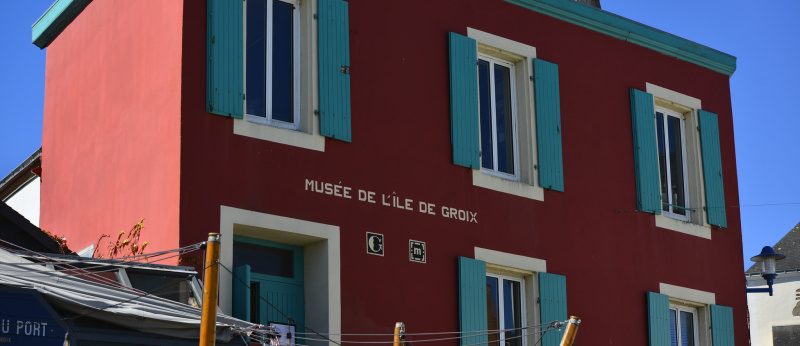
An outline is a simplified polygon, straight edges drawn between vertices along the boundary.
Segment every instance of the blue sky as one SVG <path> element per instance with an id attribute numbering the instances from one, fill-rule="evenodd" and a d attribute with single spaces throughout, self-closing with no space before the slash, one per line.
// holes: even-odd
<path id="1" fill-rule="evenodd" d="M 800 117 L 799 109 L 792 101 L 800 100 L 800 38 L 800 0 L 755 1 L 751 0 L 673 0 L 669 1 L 601 0 L 602 9 L 738 57 L 737 69 L 730 81 L 731 85 L 744 248 L 743 259 L 744 269 L 750 266 L 749 258 L 760 252 L 762 246 L 774 244 L 800 221 L 800 182 L 798 177 L 800 153 L 796 150 Z M 4 177 L 41 145 L 45 71 L 45 52 L 31 44 L 31 26 L 54 0 L 0 0 L 0 79 L 0 178 Z"/>

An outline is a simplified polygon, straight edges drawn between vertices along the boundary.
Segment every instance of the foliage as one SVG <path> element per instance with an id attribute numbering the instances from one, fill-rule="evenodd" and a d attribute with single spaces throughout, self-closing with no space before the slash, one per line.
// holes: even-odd
<path id="1" fill-rule="evenodd" d="M 51 233 L 43 229 L 42 228 L 42 232 L 43 232 L 57 243 L 59 247 L 59 253 L 64 254 L 68 254 L 73 252 L 68 248 L 67 243 L 66 237 L 62 236 L 58 236 Z"/>
<path id="2" fill-rule="evenodd" d="M 109 240 L 107 257 L 111 259 L 121 257 L 140 256 L 144 254 L 145 249 L 149 243 L 146 241 L 140 245 L 139 243 L 141 232 L 144 227 L 143 225 L 144 217 L 139 222 L 134 225 L 128 232 L 124 231 L 119 232 L 114 243 Z M 103 234 L 98 240 L 97 245 L 95 248 L 95 254 L 98 253 L 99 245 L 100 241 L 105 237 L 111 237 L 107 234 Z M 105 258 L 103 254 L 98 254 L 98 257 L 101 258 Z"/>

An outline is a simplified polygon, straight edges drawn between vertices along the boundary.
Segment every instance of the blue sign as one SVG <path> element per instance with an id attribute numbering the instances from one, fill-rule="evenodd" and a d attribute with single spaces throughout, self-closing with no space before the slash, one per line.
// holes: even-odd
<path id="1" fill-rule="evenodd" d="M 60 318 L 38 292 L 34 290 L 0 286 L 0 344 L 23 345 L 29 345 L 33 346 L 46 345 L 61 346 L 64 342 L 66 331 Z"/>

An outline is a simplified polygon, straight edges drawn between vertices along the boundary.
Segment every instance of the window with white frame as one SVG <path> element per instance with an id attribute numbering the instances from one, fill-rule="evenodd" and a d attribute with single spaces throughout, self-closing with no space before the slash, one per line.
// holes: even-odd
<path id="1" fill-rule="evenodd" d="M 528 45 L 468 27 L 468 37 L 450 32 L 451 117 L 453 153 L 453 163 L 473 169 L 473 185 L 536 200 L 544 200 L 543 188 L 563 191 L 563 168 L 561 154 L 560 106 L 558 80 L 558 65 L 536 58 L 536 49 Z"/>
<path id="2" fill-rule="evenodd" d="M 478 74 L 481 151 L 481 166 L 484 171 L 519 181 L 516 101 L 516 89 L 514 79 L 514 67 L 512 63 L 485 55 L 479 55 L 477 70 Z"/>
<path id="3" fill-rule="evenodd" d="M 514 277 L 487 273 L 486 278 L 487 300 L 487 320 L 488 330 L 497 332 L 488 334 L 488 345 L 521 346 L 525 345 L 525 329 L 526 324 L 525 299 L 525 285 L 522 277 Z"/>
<path id="4" fill-rule="evenodd" d="M 675 346 L 693 346 L 698 345 L 698 310 L 693 308 L 674 304 L 670 304 L 669 314 L 670 312 L 670 345 Z"/>
<path id="5" fill-rule="evenodd" d="M 246 17 L 245 48 L 245 111 L 247 120 L 254 122 L 297 130 L 300 126 L 300 17 L 299 4 L 297 0 L 248 0 L 245 4 Z"/>
<path id="6" fill-rule="evenodd" d="M 655 214 L 655 226 L 705 238 L 710 240 L 712 226 L 726 227 L 725 205 L 722 158 L 722 146 L 720 140 L 719 116 L 702 108 L 701 100 L 675 91 L 647 83 L 645 91 L 631 89 L 631 105 L 632 109 L 638 210 Z"/>
<path id="7" fill-rule="evenodd" d="M 690 210 L 688 190 L 685 130 L 685 118 L 683 114 L 656 106 L 656 127 L 662 203 L 663 214 L 685 221 L 690 221 Z"/>

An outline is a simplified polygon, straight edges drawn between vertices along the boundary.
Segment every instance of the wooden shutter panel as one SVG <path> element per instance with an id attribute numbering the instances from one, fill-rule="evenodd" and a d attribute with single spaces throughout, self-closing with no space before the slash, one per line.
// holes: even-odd
<path id="1" fill-rule="evenodd" d="M 670 346 L 670 332 L 669 299 L 667 295 L 651 292 L 647 292 L 648 335 L 649 346 Z"/>
<path id="2" fill-rule="evenodd" d="M 459 326 L 461 332 L 476 332 L 463 334 L 460 340 L 460 345 L 465 345 L 486 343 L 488 340 L 486 333 L 488 326 L 487 319 L 486 274 L 486 265 L 483 261 L 462 257 L 458 257 L 459 293 Z"/>
<path id="3" fill-rule="evenodd" d="M 655 127 L 655 115 L 653 95 L 646 92 L 630 88 L 630 96 L 632 119 L 637 197 L 637 210 L 658 214 L 661 214 L 661 202 L 659 168 L 657 142 Z"/>
<path id="4" fill-rule="evenodd" d="M 547 273 L 538 273 L 540 301 L 540 311 L 541 323 L 545 324 L 556 320 L 565 322 L 568 318 L 567 307 L 566 284 L 566 280 L 565 276 Z M 558 346 L 563 336 L 563 327 L 562 331 L 556 330 L 551 330 L 545 333 L 542 337 L 542 346 Z"/>
<path id="5" fill-rule="evenodd" d="M 704 184 L 705 188 L 706 210 L 708 223 L 722 227 L 727 227 L 726 218 L 724 190 L 719 137 L 718 118 L 716 114 L 702 110 L 698 110 L 703 168 Z"/>
<path id="6" fill-rule="evenodd" d="M 251 304 L 250 299 L 250 290 L 249 286 L 251 281 L 250 273 L 251 269 L 249 265 L 241 265 L 243 266 L 236 267 L 233 272 L 233 290 L 232 294 L 233 298 L 233 303 L 232 316 L 245 321 L 250 321 L 251 312 L 250 311 Z"/>
<path id="7" fill-rule="evenodd" d="M 318 7 L 318 44 L 320 111 L 320 131 L 323 136 L 344 141 L 351 142 L 351 116 L 350 83 L 349 36 L 348 3 L 341 0 L 319 0 Z"/>
<path id="8" fill-rule="evenodd" d="M 717 305 L 710 305 L 711 319 L 712 341 L 713 346 L 735 346 L 733 323 L 733 309 L 729 307 Z"/>
<path id="9" fill-rule="evenodd" d="M 453 149 L 453 160 L 454 164 L 474 169 L 480 169 L 480 146 L 479 123 L 477 70 L 477 45 L 475 40 L 455 33 L 449 32 L 449 65 L 450 97 L 451 129 L 451 141 Z"/>
<path id="10" fill-rule="evenodd" d="M 539 59 L 533 59 L 534 74 L 535 106 L 536 116 L 539 184 L 541 187 L 564 192 L 563 167 L 561 137 L 559 81 L 558 65 Z"/>
<path id="11" fill-rule="evenodd" d="M 241 119 L 243 115 L 244 93 L 243 33 L 243 1 L 217 0 L 207 0 L 207 79 L 206 112 Z"/>

